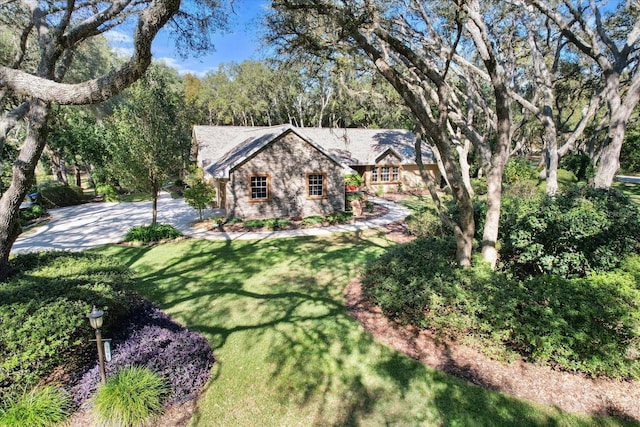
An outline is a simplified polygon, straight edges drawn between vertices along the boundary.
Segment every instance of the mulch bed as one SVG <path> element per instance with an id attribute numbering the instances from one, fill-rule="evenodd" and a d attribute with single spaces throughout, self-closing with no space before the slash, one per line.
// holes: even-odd
<path id="1" fill-rule="evenodd" d="M 604 378 L 593 379 L 580 374 L 555 370 L 551 368 L 518 361 L 509 363 L 492 360 L 474 348 L 454 342 L 437 339 L 432 332 L 397 323 L 386 318 L 378 307 L 371 305 L 363 295 L 361 285 L 358 279 L 353 279 L 345 291 L 347 308 L 350 314 L 358 320 L 369 333 L 382 343 L 413 358 L 431 367 L 463 379 L 471 383 L 488 389 L 503 392 L 524 399 L 548 405 L 556 406 L 566 411 L 594 415 L 614 415 L 622 418 L 640 420 L 640 381 L 621 381 Z M 392 224 L 387 228 L 390 238 L 400 242 L 405 242 L 412 239 L 400 224 Z"/>

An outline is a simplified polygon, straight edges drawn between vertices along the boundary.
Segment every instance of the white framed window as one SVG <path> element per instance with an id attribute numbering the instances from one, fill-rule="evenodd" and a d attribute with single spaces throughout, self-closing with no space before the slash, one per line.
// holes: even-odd
<path id="1" fill-rule="evenodd" d="M 269 175 L 263 174 L 259 175 L 254 175 L 250 176 L 250 189 L 249 193 L 250 201 L 257 202 L 270 200 L 270 179 Z"/>
<path id="2" fill-rule="evenodd" d="M 307 173 L 307 197 L 311 199 L 317 199 L 326 197 L 326 173 Z"/>
<path id="3" fill-rule="evenodd" d="M 380 180 L 384 182 L 386 182 L 390 181 L 390 167 L 386 166 L 384 166 L 380 168 Z"/>
<path id="4" fill-rule="evenodd" d="M 378 182 L 387 183 L 396 182 L 400 182 L 400 166 L 376 166 L 372 168 L 371 178 L 371 182 Z"/>

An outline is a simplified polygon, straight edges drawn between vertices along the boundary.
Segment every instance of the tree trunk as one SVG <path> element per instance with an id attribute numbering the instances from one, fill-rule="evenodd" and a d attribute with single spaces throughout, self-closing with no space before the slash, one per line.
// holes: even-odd
<path id="1" fill-rule="evenodd" d="M 12 167 L 13 172 L 11 183 L 0 199 L 0 280 L 5 280 L 9 273 L 9 257 L 11 249 L 21 230 L 18 218 L 20 205 L 26 196 L 33 181 L 35 168 L 46 143 L 47 133 L 47 121 L 51 110 L 49 105 L 39 100 L 32 100 L 29 112 L 26 117 L 28 129 L 27 135 L 19 154 Z"/>
<path id="2" fill-rule="evenodd" d="M 498 256 L 496 244 L 498 235 L 501 210 L 502 181 L 502 171 L 498 168 L 492 167 L 487 174 L 487 211 L 483 233 L 482 250 L 482 257 L 484 261 L 490 264 L 492 268 L 495 268 Z"/>
<path id="3" fill-rule="evenodd" d="M 469 193 L 472 198 L 474 197 L 474 192 L 473 188 L 471 184 L 470 171 L 470 165 L 468 161 L 468 155 L 470 150 L 471 144 L 469 140 L 465 138 L 464 140 L 464 144 L 460 144 L 455 147 L 457 151 L 462 175 L 463 182 Z"/>
<path id="4" fill-rule="evenodd" d="M 473 246 L 473 239 L 475 232 L 475 222 L 473 212 L 473 204 L 467 192 L 467 197 L 463 197 L 458 203 L 460 214 L 460 218 L 458 223 L 448 216 L 436 191 L 436 184 L 429 173 L 426 170 L 423 163 L 421 150 L 422 136 L 418 136 L 415 145 L 416 161 L 422 178 L 427 187 L 433 201 L 437 208 L 440 220 L 446 225 L 453 229 L 456 243 L 456 262 L 461 266 L 466 267 L 470 265 Z M 453 192 L 455 188 L 460 189 L 461 184 L 454 179 L 454 185 L 449 185 Z M 440 171 L 445 171 L 445 165 L 440 160 L 441 167 Z M 437 151 L 436 147 L 433 151 Z"/>
<path id="5" fill-rule="evenodd" d="M 625 123 L 618 117 L 620 114 L 613 116 L 605 144 L 602 150 L 596 175 L 594 181 L 595 188 L 610 188 L 614 180 L 616 173 L 620 167 L 619 158 L 624 138 L 625 130 Z"/>
<path id="6" fill-rule="evenodd" d="M 498 133 L 497 142 L 494 155 L 492 157 L 491 166 L 487 172 L 487 210 L 485 222 L 485 227 L 483 231 L 482 252 L 483 261 L 491 265 L 491 269 L 495 268 L 498 259 L 497 244 L 501 210 L 502 188 L 502 178 L 505 165 L 509 156 L 511 129 L 511 122 L 509 102 L 505 86 L 495 86 L 504 90 L 503 94 L 498 94 L 496 89 L 498 125 L 497 127 Z"/>
<path id="7" fill-rule="evenodd" d="M 75 182 L 76 186 L 82 188 L 81 175 L 81 170 L 79 165 L 76 161 L 75 168 Z"/>
<path id="8" fill-rule="evenodd" d="M 619 76 L 612 72 L 607 79 L 609 89 L 607 98 L 610 114 L 609 128 L 606 140 L 601 152 L 599 164 L 593 185 L 597 188 L 610 188 L 613 182 L 615 175 L 619 168 L 619 157 L 624 139 L 626 126 L 634 109 L 640 98 L 640 78 L 634 77 L 633 81 L 625 97 L 623 102 L 618 91 L 614 90 L 619 86 Z"/>
<path id="9" fill-rule="evenodd" d="M 495 268 L 498 256 L 497 249 L 497 242 L 501 208 L 502 186 L 502 177 L 505 165 L 510 153 L 511 133 L 512 124 L 511 117 L 511 101 L 506 76 L 498 60 L 494 45 L 487 35 L 486 25 L 480 13 L 480 6 L 478 0 L 472 0 L 463 6 L 469 17 L 465 24 L 465 28 L 469 31 L 490 77 L 495 100 L 497 142 L 493 148 L 490 166 L 487 171 L 487 211 L 482 244 L 482 260 Z"/>
<path id="10" fill-rule="evenodd" d="M 152 206 L 152 223 L 151 225 L 155 226 L 157 223 L 157 219 L 158 207 L 157 209 L 158 201 L 158 190 L 154 189 L 152 195 L 153 199 Z"/>

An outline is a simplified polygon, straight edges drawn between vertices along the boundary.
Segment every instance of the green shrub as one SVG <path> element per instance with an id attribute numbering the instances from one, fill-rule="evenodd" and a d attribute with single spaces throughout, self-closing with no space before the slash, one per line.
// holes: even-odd
<path id="1" fill-rule="evenodd" d="M 350 202 L 354 200 L 364 200 L 364 193 L 362 192 L 350 192 L 347 197 L 347 202 Z M 349 203 L 346 204 L 349 205 Z"/>
<path id="2" fill-rule="evenodd" d="M 619 269 L 582 278 L 566 279 L 555 276 L 536 277 L 519 280 L 504 272 L 493 272 L 477 259 L 472 268 L 462 269 L 452 264 L 455 254 L 455 242 L 451 239 L 419 239 L 408 244 L 395 247 L 367 265 L 362 280 L 365 295 L 387 315 L 402 322 L 429 329 L 441 336 L 474 344 L 491 356 L 502 358 L 521 357 L 529 361 L 563 368 L 569 371 L 580 371 L 593 376 L 604 375 L 619 378 L 640 378 L 640 290 L 637 279 L 640 274 L 640 257 L 633 255 Z"/>
<path id="3" fill-rule="evenodd" d="M 128 230 L 124 238 L 124 242 L 136 242 L 149 243 L 158 242 L 162 240 L 179 238 L 182 234 L 172 226 L 167 224 L 154 224 L 156 225 L 137 226 Z"/>
<path id="4" fill-rule="evenodd" d="M 375 209 L 375 204 L 371 201 L 367 201 L 366 204 L 366 208 L 369 213 L 373 213 Z"/>
<path id="5" fill-rule="evenodd" d="M 487 186 L 486 177 L 481 177 L 483 178 L 472 178 L 471 181 L 471 185 L 474 192 L 476 196 L 486 195 L 487 193 Z"/>
<path id="6" fill-rule="evenodd" d="M 623 172 L 626 173 L 635 174 L 640 173 L 640 132 L 636 123 L 635 126 L 629 126 L 626 131 L 624 141 L 619 158 L 620 160 L 620 166 Z"/>
<path id="7" fill-rule="evenodd" d="M 347 222 L 351 220 L 353 216 L 352 212 L 335 212 L 337 213 L 330 214 L 326 216 L 325 215 L 325 219 L 329 224 L 333 225 Z"/>
<path id="8" fill-rule="evenodd" d="M 66 186 L 53 184 L 42 187 L 39 191 L 38 198 L 38 203 L 47 209 L 58 207 L 72 206 L 80 204 L 84 202 L 84 195 L 81 188 L 70 185 Z"/>
<path id="9" fill-rule="evenodd" d="M 624 194 L 616 190 L 605 190 L 582 186 L 553 197 L 542 195 L 530 198 L 504 199 L 501 221 L 501 242 L 500 257 L 506 270 L 515 272 L 518 276 L 552 274 L 562 277 L 584 277 L 593 271 L 607 271 L 618 266 L 619 261 L 627 254 L 637 251 L 640 237 L 640 219 L 636 205 Z"/>
<path id="10" fill-rule="evenodd" d="M 350 174 L 344 175 L 344 179 L 345 185 L 351 185 L 356 187 L 360 187 L 363 183 L 363 179 L 360 175 L 356 173 L 357 174 Z"/>
<path id="11" fill-rule="evenodd" d="M 563 191 L 570 191 L 578 183 L 578 179 L 572 171 L 568 171 L 563 169 L 558 169 L 557 173 L 557 177 L 558 185 L 559 189 Z"/>
<path id="12" fill-rule="evenodd" d="M 513 183 L 504 185 L 503 188 L 503 198 L 530 198 L 535 197 L 539 194 L 544 193 L 544 189 L 540 187 L 538 180 L 521 180 Z"/>
<path id="13" fill-rule="evenodd" d="M 93 400 L 93 410 L 98 419 L 103 425 L 128 427 L 133 426 L 141 426 L 148 422 L 151 418 L 159 415 L 163 408 L 163 399 L 168 395 L 169 387 L 163 378 L 146 368 L 133 366 L 121 370 L 113 377 L 108 379 L 107 383 L 99 388 Z"/>
<path id="14" fill-rule="evenodd" d="M 28 224 L 29 222 L 47 215 L 46 209 L 41 206 L 37 204 L 33 204 L 28 208 L 20 210 L 19 215 L 20 224 L 23 226 Z"/>
<path id="15" fill-rule="evenodd" d="M 540 277 L 529 279 L 523 283 L 523 291 L 519 295 L 518 313 L 514 316 L 512 323 L 514 327 L 508 343 L 513 348 L 523 349 L 526 356 L 537 363 L 561 366 L 570 371 L 578 370 L 593 376 L 606 375 L 621 378 L 640 377 L 640 310 L 638 306 L 640 291 L 632 275 L 623 270 L 592 275 L 585 278 L 567 280 L 556 277 Z M 510 315 L 496 310 L 504 319 Z"/>
<path id="16" fill-rule="evenodd" d="M 110 202 L 114 202 L 118 201 L 118 191 L 114 185 L 108 184 L 101 184 L 97 186 L 95 191 L 97 196 L 103 196 L 105 201 Z"/>
<path id="17" fill-rule="evenodd" d="M 439 236 L 446 234 L 450 232 L 442 222 L 435 207 L 431 206 L 423 205 L 413 210 L 413 213 L 406 219 L 407 226 L 412 234 L 420 238 Z"/>
<path id="18" fill-rule="evenodd" d="M 267 220 L 258 219 L 254 219 L 252 220 L 248 220 L 243 223 L 244 227 L 249 228 L 261 228 L 265 227 L 266 221 Z"/>
<path id="19" fill-rule="evenodd" d="M 505 166 L 503 176 L 503 183 L 510 184 L 524 180 L 533 180 L 537 179 L 538 172 L 526 158 L 518 156 L 519 157 L 513 157 L 508 160 Z"/>
<path id="20" fill-rule="evenodd" d="M 302 226 L 305 227 L 310 227 L 321 224 L 325 221 L 325 218 L 321 216 L 313 216 L 309 217 L 306 217 L 302 219 Z"/>
<path id="21" fill-rule="evenodd" d="M 572 173 L 577 180 L 584 181 L 595 176 L 595 170 L 592 162 L 589 156 L 585 153 L 569 153 L 561 158 L 559 164 L 559 169 L 565 170 Z"/>
<path id="22" fill-rule="evenodd" d="M 15 272 L 8 281 L 0 286 L 0 317 L 2 325 L 0 329 L 0 400 L 6 396 L 15 395 L 17 386 L 32 388 L 43 377 L 51 373 L 55 367 L 63 365 L 72 369 L 77 364 L 82 363 L 82 349 L 93 334 L 86 317 L 93 304 L 105 310 L 104 329 L 108 331 L 128 314 L 130 300 L 126 291 L 132 282 L 125 266 L 118 265 L 106 257 L 85 253 L 79 254 L 50 252 L 19 255 L 10 261 Z"/>
<path id="23" fill-rule="evenodd" d="M 272 218 L 264 221 L 264 225 L 267 229 L 272 230 L 276 230 L 284 228 L 291 225 L 292 224 L 290 220 L 282 218 Z"/>
<path id="24" fill-rule="evenodd" d="M 45 427 L 58 425 L 64 421 L 69 416 L 70 410 L 70 401 L 67 395 L 61 390 L 49 385 L 50 386 L 39 387 L 23 393 L 15 398 L 10 398 L 5 400 L 4 404 L 0 409 L 0 425 L 4 427 Z"/>
<path id="25" fill-rule="evenodd" d="M 368 263 L 362 277 L 363 290 L 366 296 L 382 309 L 384 313 L 395 319 L 420 326 L 424 326 L 423 317 L 425 308 L 429 303 L 431 297 L 436 295 L 438 277 L 452 268 L 452 263 L 446 259 L 455 260 L 455 243 L 450 239 L 429 238 L 431 239 L 418 239 L 408 244 L 394 247 L 377 259 Z"/>

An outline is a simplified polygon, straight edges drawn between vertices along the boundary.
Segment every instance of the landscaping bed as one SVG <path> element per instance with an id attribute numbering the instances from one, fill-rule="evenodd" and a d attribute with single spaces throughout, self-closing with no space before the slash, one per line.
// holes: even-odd
<path id="1" fill-rule="evenodd" d="M 373 219 L 387 214 L 389 210 L 384 206 L 377 204 L 373 204 L 372 209 L 363 209 L 362 215 L 357 217 L 353 217 L 350 212 L 339 213 L 325 216 L 318 216 L 302 218 L 275 218 L 260 220 L 256 220 L 240 221 L 235 219 L 219 218 L 214 218 L 192 224 L 194 227 L 201 230 L 223 232 L 248 232 L 282 230 L 290 230 L 319 227 L 324 227 L 341 224 L 346 224 Z"/>
<path id="2" fill-rule="evenodd" d="M 379 308 L 369 303 L 363 294 L 360 280 L 351 281 L 345 292 L 348 311 L 370 333 L 380 342 L 429 366 L 460 378 L 487 389 L 503 392 L 521 398 L 547 405 L 556 406 L 566 411 L 584 413 L 592 415 L 611 415 L 627 419 L 640 420 L 640 380 L 624 381 L 605 378 L 590 378 L 582 374 L 556 370 L 546 366 L 541 366 L 519 360 L 509 363 L 494 360 L 469 346 L 452 340 L 444 340 L 430 331 L 392 321 L 383 315 Z"/>
<path id="3" fill-rule="evenodd" d="M 14 272 L 8 281 L 0 286 L 0 318 L 4 327 L 0 330 L 0 426 L 52 425 L 75 411 L 71 425 L 94 425 L 95 416 L 111 416 L 112 410 L 96 410 L 96 396 L 115 378 L 128 368 L 134 367 L 148 370 L 161 384 L 160 411 L 164 405 L 169 411 L 170 425 L 179 425 L 178 419 L 187 420 L 197 398 L 208 379 L 214 360 L 211 348 L 203 336 L 176 323 L 153 304 L 132 291 L 134 280 L 125 266 L 109 258 L 91 253 L 42 252 L 17 256 L 11 260 Z M 104 310 L 104 323 L 101 327 L 104 339 L 112 339 L 112 359 L 106 363 L 107 385 L 100 387 L 100 375 L 95 346 L 91 341 L 93 333 L 86 316 L 92 305 Z M 110 402 L 127 412 L 130 405 L 128 397 L 136 393 L 107 396 Z M 125 386 L 147 389 L 144 374 L 126 382 Z"/>

